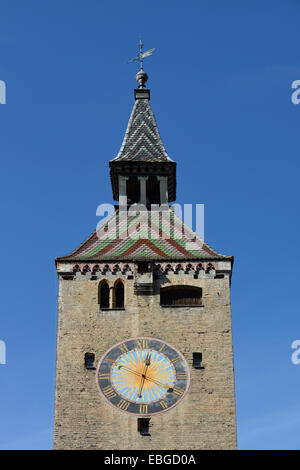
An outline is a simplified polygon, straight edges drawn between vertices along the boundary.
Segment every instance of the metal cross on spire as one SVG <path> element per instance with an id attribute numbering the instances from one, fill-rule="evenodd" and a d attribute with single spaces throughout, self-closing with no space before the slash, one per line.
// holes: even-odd
<path id="1" fill-rule="evenodd" d="M 153 48 L 147 51 L 143 52 L 143 44 L 141 39 L 140 38 L 139 45 L 139 55 L 136 57 L 127 61 L 127 63 L 130 63 L 135 61 L 139 61 L 140 63 L 140 71 L 143 71 L 143 59 L 148 57 L 151 56 L 155 49 L 156 48 Z"/>

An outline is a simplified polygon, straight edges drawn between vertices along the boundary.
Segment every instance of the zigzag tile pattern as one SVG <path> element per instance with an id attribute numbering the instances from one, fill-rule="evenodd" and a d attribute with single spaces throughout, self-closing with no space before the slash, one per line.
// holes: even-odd
<path id="1" fill-rule="evenodd" d="M 156 162 L 163 162 L 172 161 L 168 156 L 161 139 L 154 115 L 151 108 L 148 100 L 144 99 L 140 99 L 135 101 L 135 102 L 121 148 L 117 156 L 113 161 L 133 161 Z"/>
<path id="2" fill-rule="evenodd" d="M 81 245 L 69 255 L 56 259 L 59 260 L 97 261 L 106 260 L 164 260 L 231 259 L 230 256 L 220 254 L 214 250 L 196 235 L 173 211 L 164 211 L 163 217 L 149 211 L 139 213 L 126 219 L 118 210 L 95 232 Z"/>

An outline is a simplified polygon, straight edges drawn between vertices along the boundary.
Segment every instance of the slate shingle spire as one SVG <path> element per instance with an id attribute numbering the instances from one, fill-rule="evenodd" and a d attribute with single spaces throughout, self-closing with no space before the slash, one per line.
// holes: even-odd
<path id="1" fill-rule="evenodd" d="M 157 189 L 154 184 L 150 184 L 154 177 L 166 177 L 167 193 L 166 199 L 162 202 L 173 202 L 176 198 L 176 163 L 169 157 L 163 144 L 160 135 L 155 118 L 150 105 L 150 90 L 145 87 L 148 76 L 141 68 L 136 77 L 140 87 L 134 90 L 135 101 L 125 134 L 121 148 L 117 156 L 109 162 L 112 187 L 114 199 L 119 201 L 120 193 L 120 176 L 126 177 L 126 181 L 131 178 L 129 185 L 133 188 L 136 183 L 134 182 L 133 177 L 143 177 L 148 178 L 147 203 L 162 203 L 158 196 L 154 194 Z M 140 195 L 138 194 L 139 188 L 137 187 L 135 196 L 132 188 L 131 194 L 130 203 L 137 202 Z"/>
<path id="2" fill-rule="evenodd" d="M 151 162 L 172 162 L 165 149 L 160 136 L 154 115 L 150 106 L 149 99 L 139 96 L 140 88 L 136 92 L 136 99 L 128 124 L 122 145 L 117 156 L 112 162 L 120 161 Z M 143 89 L 141 94 L 144 94 L 147 89 Z"/>

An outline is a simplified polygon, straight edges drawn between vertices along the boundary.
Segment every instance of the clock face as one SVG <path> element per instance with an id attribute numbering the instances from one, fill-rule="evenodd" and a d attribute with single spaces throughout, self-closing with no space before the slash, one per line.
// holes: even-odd
<path id="1" fill-rule="evenodd" d="M 190 379 L 189 368 L 182 354 L 165 342 L 152 338 L 134 338 L 118 344 L 107 351 L 100 361 L 97 369 L 96 380 L 100 392 L 110 404 L 125 412 L 142 415 L 148 415 L 166 411 L 176 405 L 184 396 L 188 389 Z"/>

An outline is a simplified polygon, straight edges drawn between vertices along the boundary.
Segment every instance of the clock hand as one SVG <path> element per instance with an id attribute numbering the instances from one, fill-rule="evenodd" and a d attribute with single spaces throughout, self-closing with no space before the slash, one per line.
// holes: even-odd
<path id="1" fill-rule="evenodd" d="M 118 369 L 124 368 L 125 370 L 130 372 L 141 377 L 142 377 L 143 374 L 139 372 L 133 370 L 129 368 L 128 367 L 121 364 L 122 365 L 117 366 Z"/>
<path id="2" fill-rule="evenodd" d="M 143 395 L 141 394 L 145 379 L 145 378 L 144 374 L 137 372 L 131 369 L 126 366 L 120 364 L 120 365 L 116 367 L 118 367 L 118 369 L 124 368 L 125 370 L 130 372 L 138 376 L 142 377 L 141 383 L 139 389 L 138 397 L 140 397 Z M 145 367 L 145 369 L 144 372 L 146 369 Z"/>
<path id="3" fill-rule="evenodd" d="M 147 353 L 146 360 L 145 359 L 146 368 L 150 365 L 150 361 L 151 357 L 150 353 Z"/>
<path id="4" fill-rule="evenodd" d="M 164 383 L 163 383 L 155 379 L 149 378 L 151 377 L 146 376 L 145 379 L 155 383 L 164 388 L 170 388 L 169 385 L 170 384 Z"/>
<path id="5" fill-rule="evenodd" d="M 148 368 L 150 364 L 150 357 L 151 357 L 149 353 L 147 353 L 145 361 L 145 367 L 142 376 L 142 378 L 139 390 L 138 397 L 141 398 L 142 396 L 142 391 L 144 384 L 146 376 L 146 373 Z"/>
<path id="6" fill-rule="evenodd" d="M 165 389 L 170 388 L 169 385 L 170 384 L 160 382 L 160 381 L 153 379 L 147 376 L 145 376 L 145 380 L 148 380 L 154 383 L 155 383 Z M 123 368 L 124 369 L 127 371 L 132 373 L 143 378 L 143 374 L 139 372 L 135 371 L 124 365 L 120 364 L 121 365 L 115 366 L 119 369 Z M 140 391 L 138 396 L 140 396 Z"/>
<path id="7" fill-rule="evenodd" d="M 145 368 L 143 372 L 143 373 L 138 372 L 133 370 L 126 366 L 122 364 L 117 365 L 119 366 L 115 365 L 115 367 L 117 367 L 119 369 L 123 368 L 124 369 L 127 371 L 132 373 L 138 376 L 143 377 L 145 370 L 146 372 L 146 366 Z"/>
<path id="8" fill-rule="evenodd" d="M 145 379 L 144 375 L 141 380 L 140 386 L 139 388 L 138 397 L 141 398 L 142 396 L 142 391 Z"/>
<path id="9" fill-rule="evenodd" d="M 120 365 L 114 365 L 119 369 L 124 368 L 124 369 L 133 373 L 140 376 L 144 376 L 142 375 L 145 374 L 147 367 L 145 367 L 143 373 L 141 373 L 133 370 L 126 366 L 122 364 L 118 364 Z M 150 365 L 150 358 L 149 353 L 147 353 L 146 360 L 145 365 L 146 363 L 146 366 Z"/>
<path id="10" fill-rule="evenodd" d="M 126 366 L 122 364 L 121 364 L 117 366 L 115 366 L 119 369 L 123 368 L 123 369 L 141 377 L 146 374 L 144 374 L 133 370 Z M 150 378 L 149 376 L 145 376 L 145 379 L 157 383 L 157 384 L 163 386 L 161 387 L 167 388 L 169 384 L 163 383 L 155 379 Z M 144 369 L 143 373 L 145 371 Z"/>

